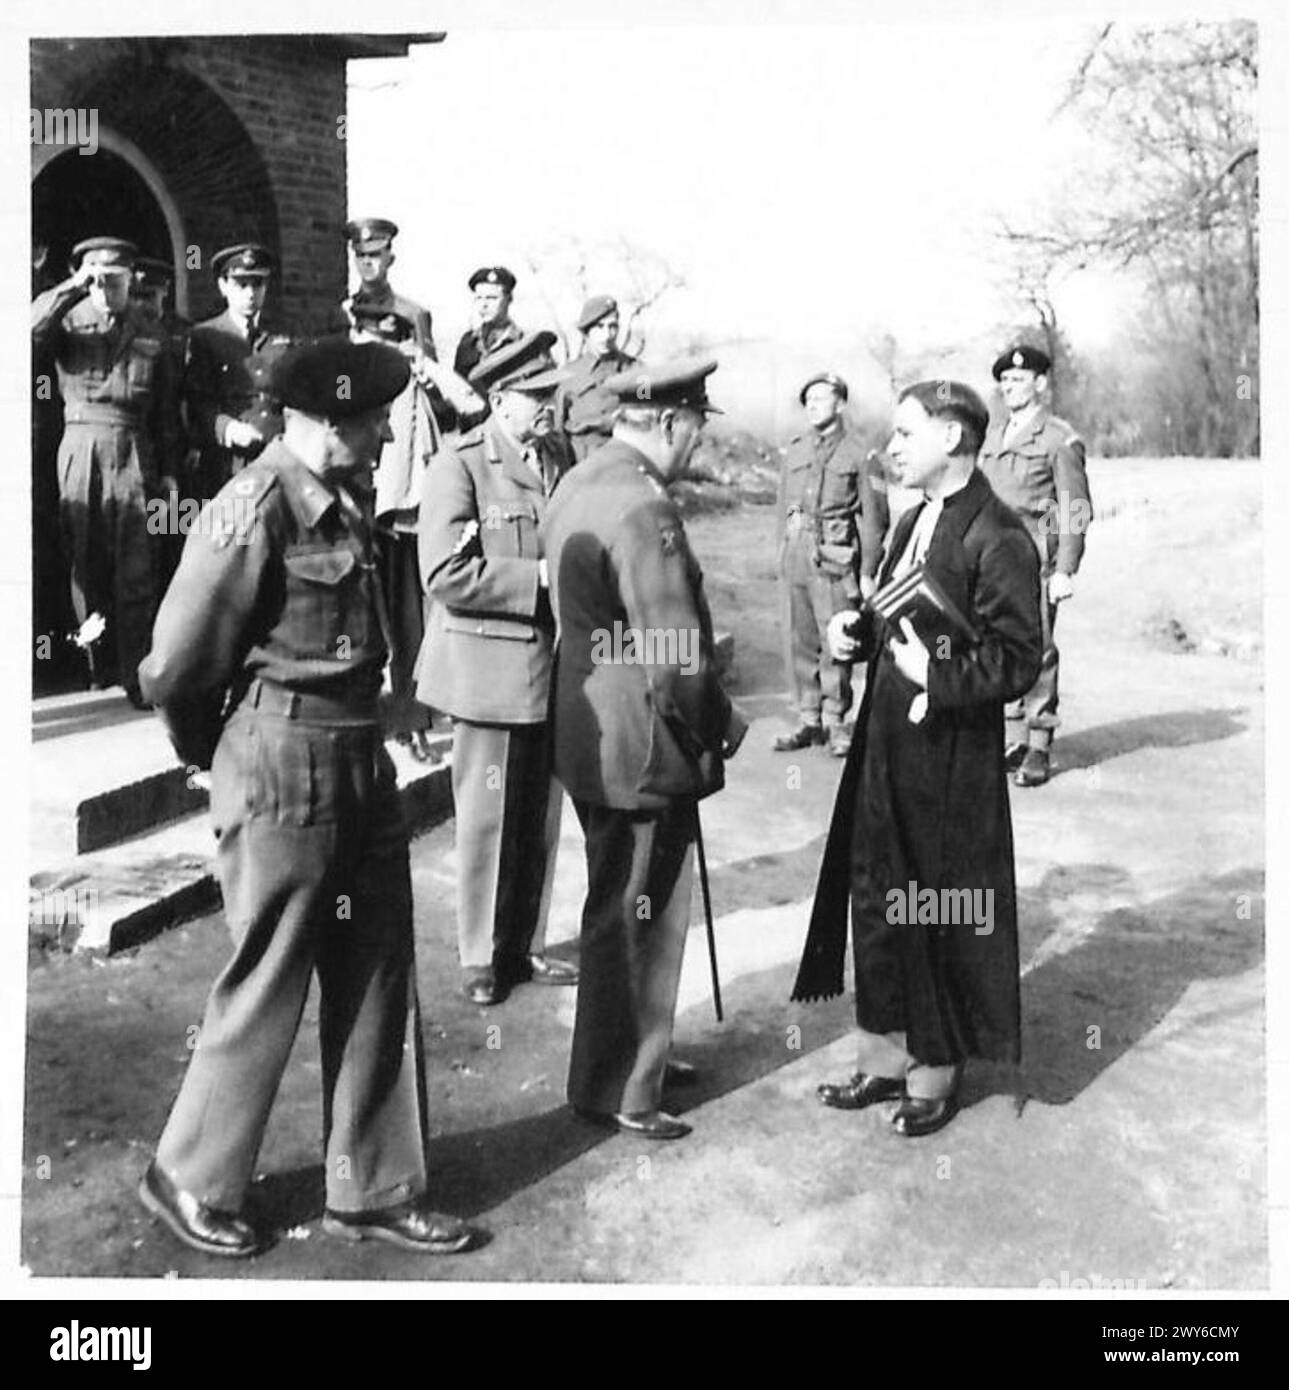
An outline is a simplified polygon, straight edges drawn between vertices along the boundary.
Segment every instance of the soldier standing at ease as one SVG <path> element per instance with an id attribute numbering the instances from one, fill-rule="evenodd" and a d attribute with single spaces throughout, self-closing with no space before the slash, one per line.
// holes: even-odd
<path id="1" fill-rule="evenodd" d="M 637 360 L 617 347 L 620 319 L 617 302 L 607 294 L 587 298 L 576 325 L 583 336 L 583 351 L 565 367 L 569 377 L 560 388 L 557 397 L 556 416 L 569 441 L 578 462 L 610 438 L 612 430 L 612 416 L 618 404 L 616 397 L 604 387 L 607 379 L 633 365 Z"/>
<path id="2" fill-rule="evenodd" d="M 431 358 L 436 358 L 430 310 L 394 291 L 388 279 L 389 270 L 396 258 L 392 246 L 400 228 L 391 221 L 379 217 L 348 221 L 346 231 L 360 284 L 353 295 L 341 303 L 350 325 L 354 324 L 354 309 L 361 308 L 395 313 L 413 323 L 413 340 L 418 350 Z"/>
<path id="3" fill-rule="evenodd" d="M 979 467 L 1000 499 L 1022 518 L 1038 549 L 1043 583 L 1043 658 L 1039 675 L 1028 693 L 1006 707 L 1004 760 L 1016 786 L 1033 788 L 1050 779 L 1050 746 L 1058 720 L 1059 653 L 1053 640 L 1057 606 L 1072 596 L 1092 514 L 1084 444 L 1070 425 L 1047 410 L 1044 401 L 1052 362 L 1045 352 L 1020 343 L 1004 351 L 993 364 L 992 375 L 999 384 L 1008 415 L 1004 421 L 991 425 L 981 450 Z"/>
<path id="4" fill-rule="evenodd" d="M 798 394 L 810 427 L 791 438 L 784 455 L 779 494 L 779 561 L 787 664 L 799 727 L 774 741 L 774 751 L 794 751 L 827 741 L 834 756 L 845 757 L 851 736 L 845 721 L 852 701 L 851 664 L 834 660 L 825 638 L 828 623 L 836 613 L 855 606 L 873 590 L 889 516 L 884 481 L 843 412 L 849 390 L 843 378 L 826 371 L 809 379 Z"/>
<path id="5" fill-rule="evenodd" d="M 190 333 L 185 395 L 193 441 L 198 451 L 201 495 L 208 498 L 256 457 L 282 429 L 281 409 L 270 388 L 273 365 L 290 344 L 290 336 L 272 330 L 264 319 L 264 308 L 275 259 L 268 249 L 252 242 L 223 248 L 211 258 L 211 267 L 227 306 L 224 312 L 195 326 Z"/>
<path id="6" fill-rule="evenodd" d="M 137 248 L 118 237 L 95 237 L 78 243 L 72 254 L 73 275 L 38 296 L 32 306 L 34 344 L 52 355 L 64 404 L 64 430 L 57 457 L 60 521 L 69 562 L 73 611 L 83 631 L 92 614 L 103 616 L 113 656 L 96 657 L 90 645 L 91 679 L 100 688 L 120 681 L 133 705 L 143 707 L 135 672 L 145 651 L 157 597 L 157 552 L 146 525 L 148 496 L 176 487 L 172 475 L 181 463 L 177 386 L 161 329 L 129 298 Z"/>
<path id="7" fill-rule="evenodd" d="M 717 364 L 708 359 L 633 367 L 605 384 L 620 401 L 611 439 L 569 474 L 552 500 L 543 528 L 559 630 L 553 709 L 556 772 L 571 796 L 586 838 L 588 892 L 580 929 L 582 967 L 567 1089 L 570 1106 L 587 1119 L 653 1140 L 679 1140 L 691 1127 L 661 1110 L 690 910 L 698 801 L 724 786 L 724 760 L 734 755 L 748 727 L 720 685 L 701 575 L 667 484 L 682 474 L 710 410 L 704 383 Z"/>
<path id="8" fill-rule="evenodd" d="M 488 395 L 490 418 L 433 457 L 420 504 L 420 555 L 423 580 L 430 601 L 427 633 L 418 666 L 418 699 L 454 716 L 452 782 L 456 813 L 458 943 L 465 998 L 479 1005 L 499 1004 L 517 983 L 575 984 L 577 968 L 544 953 L 547 917 L 563 793 L 552 777 L 547 712 L 554 627 L 537 527 L 570 460 L 551 428 L 551 397 L 562 378 L 548 354 L 555 334 L 544 331 L 526 335 L 486 356 L 472 374 L 471 385 Z"/>
<path id="9" fill-rule="evenodd" d="M 196 1048 L 139 1196 L 185 1245 L 214 1256 L 253 1256 L 268 1240 L 243 1214 L 244 1198 L 315 971 L 319 982 L 326 1206 L 322 1229 L 345 1240 L 379 1239 L 422 1254 L 450 1254 L 473 1243 L 471 1228 L 426 1209 L 428 1118 L 416 989 L 408 837 L 376 703 L 389 640 L 372 551 L 367 472 L 388 435 L 388 405 L 406 385 L 410 368 L 393 348 L 335 338 L 291 350 L 274 365 L 274 388 L 285 405 L 284 432 L 208 505 L 210 523 L 193 531 L 156 621 L 152 649 L 139 672 L 143 689 L 161 710 L 179 758 L 193 768 L 211 768 L 211 816 L 217 839 L 216 869 L 236 950 L 211 991 Z"/>

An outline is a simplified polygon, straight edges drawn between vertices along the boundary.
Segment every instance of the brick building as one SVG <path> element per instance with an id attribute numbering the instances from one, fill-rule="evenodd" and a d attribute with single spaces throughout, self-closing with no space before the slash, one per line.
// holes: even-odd
<path id="1" fill-rule="evenodd" d="M 33 276 L 33 291 L 66 276 L 70 248 L 86 236 L 111 233 L 134 240 L 143 252 L 171 261 L 176 268 L 176 308 L 196 321 L 223 307 L 209 268 L 210 253 L 236 240 L 257 240 L 273 249 L 281 266 L 268 308 L 300 334 L 321 330 L 346 290 L 346 64 L 352 59 L 406 56 L 411 44 L 440 42 L 444 35 L 432 34 L 76 39 L 34 40 L 30 48 L 32 114 L 77 113 L 94 138 L 88 155 L 66 137 L 72 126 L 45 119 L 33 125 L 32 164 L 33 267 L 42 247 L 44 262 Z M 57 496 L 52 464 L 62 420 L 59 403 L 37 402 L 33 473 L 35 633 L 67 629 L 67 606 L 57 532 Z M 36 663 L 37 684 L 48 686 L 53 669 Z"/>

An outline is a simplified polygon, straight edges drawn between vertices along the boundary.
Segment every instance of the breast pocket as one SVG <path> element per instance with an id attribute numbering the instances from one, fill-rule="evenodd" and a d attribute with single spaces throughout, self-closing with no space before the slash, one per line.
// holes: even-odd
<path id="1" fill-rule="evenodd" d="M 371 601 L 367 575 L 354 553 L 346 548 L 289 553 L 285 558 L 286 588 L 284 615 L 285 641 L 301 656 L 324 656 L 343 660 L 367 648 L 372 640 Z"/>
<path id="2" fill-rule="evenodd" d="M 508 538 L 512 548 L 510 552 L 515 556 L 536 559 L 540 553 L 537 536 L 538 518 L 536 508 L 528 502 L 507 502 L 500 505 L 503 524 L 508 528 Z"/>

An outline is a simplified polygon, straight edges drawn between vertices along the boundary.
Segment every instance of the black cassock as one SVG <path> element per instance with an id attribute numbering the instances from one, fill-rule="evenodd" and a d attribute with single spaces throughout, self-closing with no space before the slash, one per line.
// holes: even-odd
<path id="1" fill-rule="evenodd" d="M 918 724 L 907 718 L 918 689 L 898 670 L 888 648 L 891 630 L 881 618 L 866 614 L 860 651 L 869 657 L 868 676 L 851 749 L 840 783 L 793 1000 L 806 1001 L 834 996 L 843 991 L 847 904 L 851 907 L 857 1021 L 870 1033 L 905 1032 L 907 1052 L 926 1065 L 948 1065 L 972 1057 L 1015 1062 L 1020 1056 L 1019 972 L 1013 849 L 1003 746 L 1003 705 L 1031 687 L 1041 661 L 1039 558 L 1034 544 L 1016 515 L 997 499 L 983 475 L 974 470 L 966 486 L 946 499 L 923 563 L 959 612 L 968 617 L 980 640 L 970 647 L 937 619 L 914 623 L 931 654 L 927 716 Z M 890 890 L 907 895 L 911 883 L 917 890 L 993 890 L 992 932 L 982 934 L 970 923 L 892 924 Z M 913 508 L 898 523 L 881 580 L 887 580 L 904 550 L 921 508 Z"/>

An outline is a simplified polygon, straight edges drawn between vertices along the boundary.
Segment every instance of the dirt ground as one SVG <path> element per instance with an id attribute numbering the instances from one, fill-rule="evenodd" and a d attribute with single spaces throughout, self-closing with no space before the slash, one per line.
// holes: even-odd
<path id="1" fill-rule="evenodd" d="M 727 1020 L 713 1021 L 697 901 L 678 1011 L 677 1050 L 702 1069 L 699 1084 L 670 1102 L 696 1126 L 690 1139 L 656 1146 L 590 1129 L 562 1108 L 574 992 L 525 987 L 498 1009 L 475 1009 L 456 997 L 451 824 L 414 842 L 419 972 L 428 1049 L 436 1204 L 481 1221 L 492 1237 L 477 1253 L 430 1261 L 381 1246 L 342 1246 L 322 1234 L 316 998 L 312 1000 L 263 1147 L 252 1200 L 283 1234 L 264 1257 L 230 1267 L 187 1251 L 139 1206 L 134 1193 L 187 1061 L 186 1039 L 228 948 L 218 916 L 190 923 L 117 959 L 33 956 L 28 994 L 22 1260 L 34 1275 L 263 1279 L 411 1279 L 576 1283 L 1255 1289 L 1268 1285 L 1264 1049 L 1260 470 L 1255 463 L 1106 460 L 1090 470 L 1099 511 L 1075 597 L 1060 612 L 1064 717 L 1052 783 L 1012 794 L 1021 911 L 1025 1060 L 1021 1069 L 971 1067 L 964 1111 L 942 1134 L 911 1143 L 893 1135 L 880 1108 L 852 1115 L 820 1108 L 813 1087 L 851 1070 L 850 1004 L 788 1005 L 840 764 L 817 749 L 790 759 L 768 749 L 789 718 L 779 651 L 772 509 L 750 506 L 692 521 L 716 620 L 735 632 L 737 693 L 756 720 L 722 795 L 704 806 Z M 567 813 L 551 931 L 559 952 L 573 956 L 584 876 L 579 836 Z"/>

